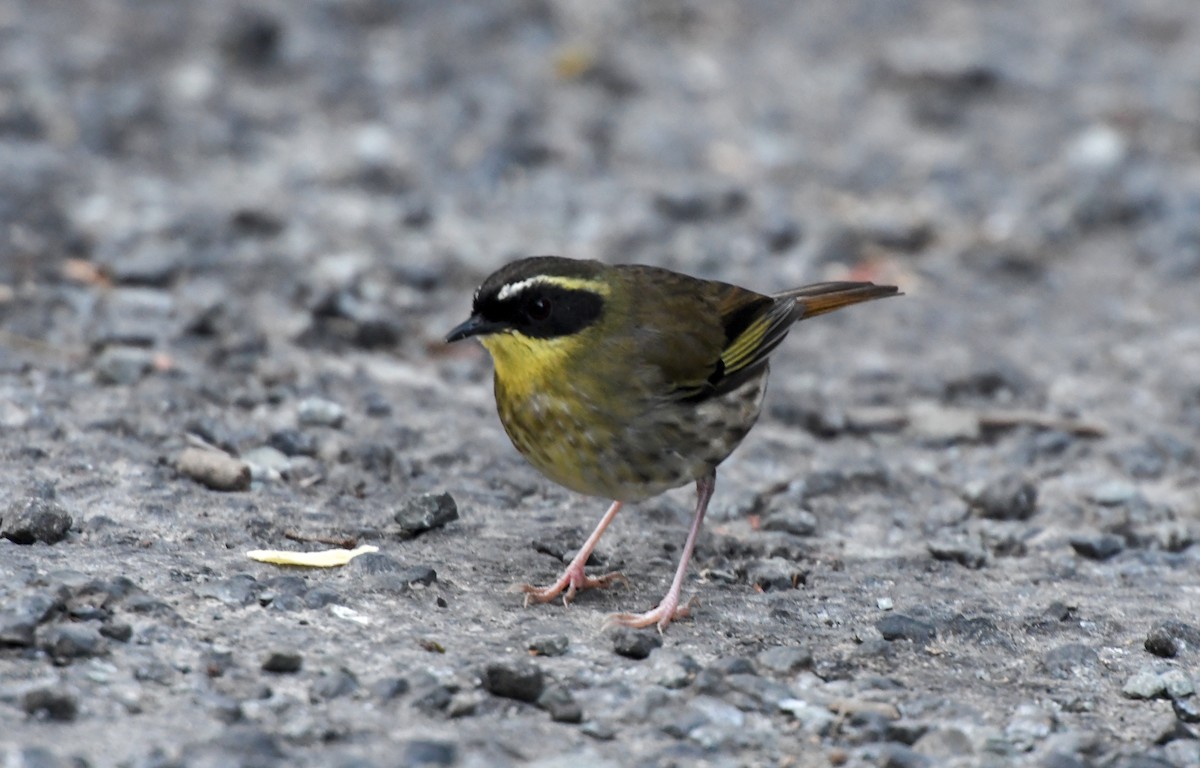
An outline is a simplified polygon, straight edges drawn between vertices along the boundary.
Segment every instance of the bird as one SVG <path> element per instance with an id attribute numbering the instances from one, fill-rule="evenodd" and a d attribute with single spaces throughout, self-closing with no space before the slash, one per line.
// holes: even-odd
<path id="1" fill-rule="evenodd" d="M 494 271 L 474 293 L 470 317 L 447 333 L 447 344 L 477 337 L 493 359 L 495 400 L 500 421 L 516 450 L 547 478 L 577 493 L 611 500 L 610 507 L 558 579 L 545 587 L 522 585 L 526 606 L 559 597 L 568 605 L 579 590 L 606 587 L 624 576 L 618 572 L 590 577 L 584 567 L 604 532 L 624 505 L 649 499 L 667 490 L 694 483 L 698 495 L 691 524 L 670 588 L 657 606 L 645 612 L 612 614 L 609 623 L 634 628 L 656 626 L 661 634 L 673 620 L 689 615 L 690 604 L 680 604 L 684 580 L 716 481 L 716 469 L 746 437 L 761 412 L 769 369 L 769 357 L 797 321 L 863 302 L 900 294 L 897 286 L 860 282 L 823 282 L 767 295 L 731 284 L 646 265 L 605 263 L 553 255 L 521 258 Z"/>

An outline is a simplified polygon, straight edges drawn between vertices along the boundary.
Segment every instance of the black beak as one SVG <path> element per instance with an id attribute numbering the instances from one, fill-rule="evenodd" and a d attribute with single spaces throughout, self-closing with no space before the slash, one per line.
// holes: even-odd
<path id="1" fill-rule="evenodd" d="M 453 343 L 474 336 L 485 335 L 498 332 L 507 328 L 507 324 L 496 322 L 488 321 L 477 315 L 472 315 L 469 319 L 452 329 L 445 339 L 446 343 Z"/>

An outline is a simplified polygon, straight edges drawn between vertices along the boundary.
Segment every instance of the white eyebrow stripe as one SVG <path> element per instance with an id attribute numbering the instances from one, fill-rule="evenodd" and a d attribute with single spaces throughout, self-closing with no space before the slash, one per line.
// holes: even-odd
<path id="1" fill-rule="evenodd" d="M 542 276 L 535 277 L 502 286 L 497 295 L 498 300 L 503 301 L 523 291 L 532 285 L 543 282 L 549 282 Z"/>

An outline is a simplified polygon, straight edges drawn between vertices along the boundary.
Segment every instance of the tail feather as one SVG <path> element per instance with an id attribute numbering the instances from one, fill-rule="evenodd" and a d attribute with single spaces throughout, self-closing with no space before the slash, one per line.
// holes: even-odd
<path id="1" fill-rule="evenodd" d="M 776 294 L 771 298 L 780 299 L 795 298 L 794 318 L 799 320 L 827 313 L 851 305 L 890 296 L 902 295 L 896 286 L 880 285 L 867 282 L 849 282 L 842 281 L 818 283 Z"/>

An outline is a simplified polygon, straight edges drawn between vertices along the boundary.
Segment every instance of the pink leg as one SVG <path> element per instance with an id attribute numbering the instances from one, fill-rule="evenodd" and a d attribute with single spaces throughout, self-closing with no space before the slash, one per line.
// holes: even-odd
<path id="1" fill-rule="evenodd" d="M 547 603 L 566 589 L 563 599 L 565 605 L 570 603 L 578 590 L 609 586 L 614 580 L 623 578 L 622 574 L 615 572 L 596 578 L 589 577 L 585 574 L 584 567 L 602 535 L 624 504 L 620 501 L 614 501 L 597 526 L 559 578 L 554 584 L 540 588 L 530 585 L 523 585 L 521 589 L 525 594 L 525 606 L 532 602 Z"/>
<path id="2" fill-rule="evenodd" d="M 696 511 L 674 579 L 667 593 L 657 607 L 647 612 L 639 614 L 621 613 L 609 617 L 609 623 L 634 628 L 643 628 L 655 623 L 661 634 L 671 621 L 688 615 L 689 605 L 679 606 L 682 587 L 690 558 L 693 552 L 707 507 L 715 488 L 715 470 L 697 481 L 697 502 Z"/>

